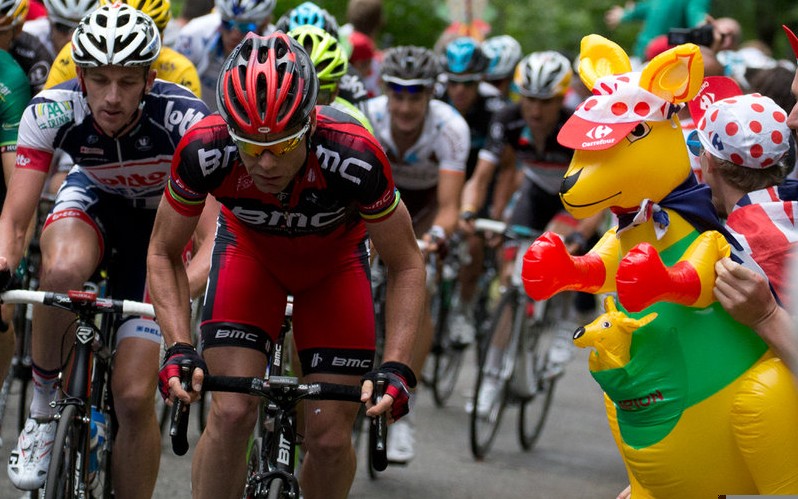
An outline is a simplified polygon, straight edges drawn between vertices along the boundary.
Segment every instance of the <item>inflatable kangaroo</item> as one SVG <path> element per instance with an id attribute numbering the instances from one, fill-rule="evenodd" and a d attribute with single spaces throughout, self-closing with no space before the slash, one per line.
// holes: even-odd
<path id="1" fill-rule="evenodd" d="M 634 319 L 618 309 L 611 295 L 604 299 L 605 312 L 588 325 L 577 329 L 573 335 L 574 343 L 577 347 L 584 348 L 592 347 L 594 351 L 590 354 L 589 365 L 591 371 L 599 371 L 607 369 L 620 368 L 626 365 L 630 359 L 631 333 L 655 319 L 658 314 L 654 313 L 645 316 L 641 319 Z"/>
<path id="2" fill-rule="evenodd" d="M 604 391 L 610 425 L 628 472 L 634 498 L 713 498 L 721 494 L 798 494 L 798 392 L 786 367 L 754 332 L 731 319 L 713 297 L 714 263 L 734 250 L 713 209 L 709 189 L 695 182 L 676 112 L 698 92 L 704 73 L 699 48 L 691 44 L 677 46 L 652 59 L 641 72 L 632 72 L 627 54 L 616 44 L 595 34 L 582 39 L 579 74 L 592 93 L 564 126 L 557 140 L 576 150 L 559 192 L 565 208 L 577 218 L 585 218 L 609 207 L 620 221 L 585 256 L 571 257 L 558 237 L 547 233 L 532 244 L 525 255 L 523 274 L 526 292 L 534 299 L 544 299 L 564 290 L 617 294 L 621 309 L 634 318 L 652 318 L 629 334 L 627 356 L 610 362 L 591 361 L 591 373 Z"/>

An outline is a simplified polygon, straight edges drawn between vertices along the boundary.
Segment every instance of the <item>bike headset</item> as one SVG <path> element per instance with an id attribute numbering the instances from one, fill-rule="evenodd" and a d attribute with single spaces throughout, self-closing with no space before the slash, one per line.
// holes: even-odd
<path id="1" fill-rule="evenodd" d="M 320 90 L 329 90 L 334 93 L 337 89 L 339 80 L 347 73 L 348 67 L 347 56 L 337 39 L 322 29 L 311 25 L 304 25 L 291 30 L 288 34 L 300 44 L 309 55 L 314 65 L 320 85 Z"/>
<path id="2" fill-rule="evenodd" d="M 157 59 L 161 48 L 161 38 L 152 18 L 127 4 L 117 3 L 102 6 L 84 18 L 73 32 L 71 50 L 75 66 L 83 69 L 108 66 L 143 67 L 148 71 L 153 62 Z M 139 117 L 139 112 L 134 112 L 129 121 L 118 130 L 122 132 Z M 142 111 L 144 104 L 144 96 L 148 90 L 145 83 L 139 101 L 138 110 Z M 82 73 L 78 78 L 85 98 L 86 88 Z M 116 138 L 120 133 L 116 133 L 112 138 Z"/>
<path id="3" fill-rule="evenodd" d="M 477 81 L 482 79 L 483 74 L 487 69 L 489 61 L 477 40 L 471 37 L 459 37 L 448 43 L 445 49 L 445 71 L 449 81 Z"/>
<path id="4" fill-rule="evenodd" d="M 272 14 L 276 4 L 276 0 L 215 0 L 215 5 L 216 11 L 220 13 L 222 19 L 239 22 L 250 22 L 259 24 Z"/>
<path id="5" fill-rule="evenodd" d="M 523 56 L 521 47 L 518 41 L 510 35 L 500 35 L 486 39 L 482 44 L 482 49 L 489 61 L 485 76 L 486 80 L 500 80 L 512 77 L 514 73 L 516 66 Z"/>
<path id="6" fill-rule="evenodd" d="M 97 8 L 98 4 L 97 0 L 43 0 L 47 11 L 47 17 L 50 21 L 74 28 L 78 25 L 81 19 Z"/>
<path id="7" fill-rule="evenodd" d="M 239 133 L 250 135 L 277 134 L 287 130 L 299 129 L 311 119 L 316 103 L 319 85 L 314 66 L 308 54 L 297 41 L 285 33 L 277 31 L 268 36 L 261 36 L 250 32 L 225 60 L 217 82 L 216 98 L 219 112 L 228 127 Z"/>
<path id="8" fill-rule="evenodd" d="M 282 31 L 287 33 L 301 26 L 310 25 L 322 29 L 337 39 L 338 37 L 339 26 L 337 20 L 328 11 L 309 1 L 306 1 L 280 17 L 275 25 L 276 30 Z"/>
<path id="9" fill-rule="evenodd" d="M 526 97 L 541 99 L 547 99 L 564 95 L 569 87 L 573 73 L 570 60 L 560 53 L 555 51 L 542 51 L 532 53 L 523 58 L 517 66 L 514 81 L 518 87 L 519 93 Z"/>
<path id="10" fill-rule="evenodd" d="M 13 28 L 19 24 L 24 22 L 29 10 L 29 0 L 0 0 L 0 30 L 4 31 Z"/>
<path id="11" fill-rule="evenodd" d="M 151 17 L 160 33 L 162 33 L 171 19 L 171 5 L 170 0 L 100 0 L 100 5 L 108 5 L 119 1 L 132 7 L 142 12 Z"/>
<path id="12" fill-rule="evenodd" d="M 422 85 L 428 87 L 432 87 L 441 71 L 441 67 L 437 57 L 430 49 L 416 46 L 399 46 L 388 49 L 384 54 L 383 60 L 380 71 L 381 81 L 388 83 L 395 83 L 401 85 Z"/>

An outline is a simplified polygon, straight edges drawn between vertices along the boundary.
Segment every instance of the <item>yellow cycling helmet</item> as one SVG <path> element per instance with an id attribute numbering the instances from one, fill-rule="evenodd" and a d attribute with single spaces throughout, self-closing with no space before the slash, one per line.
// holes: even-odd
<path id="1" fill-rule="evenodd" d="M 336 83 L 348 72 L 348 58 L 337 38 L 320 28 L 312 25 L 303 25 L 295 28 L 287 34 L 293 38 L 308 52 L 316 70 L 319 81 L 321 85 Z"/>
<path id="2" fill-rule="evenodd" d="M 10 29 L 12 27 L 25 21 L 29 10 L 29 0 L 0 0 L 0 30 Z"/>
<path id="3" fill-rule="evenodd" d="M 158 30 L 163 32 L 171 18 L 171 7 L 170 0 L 100 0 L 100 5 L 106 5 L 120 1 L 146 14 L 152 18 Z"/>

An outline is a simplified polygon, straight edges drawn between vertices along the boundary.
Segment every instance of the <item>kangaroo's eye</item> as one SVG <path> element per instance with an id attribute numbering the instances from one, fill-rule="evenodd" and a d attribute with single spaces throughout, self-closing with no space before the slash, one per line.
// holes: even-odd
<path id="1" fill-rule="evenodd" d="M 606 329 L 608 329 L 612 327 L 612 325 L 609 321 L 606 321 L 602 322 L 602 327 Z"/>
<path id="2" fill-rule="evenodd" d="M 646 122 L 642 122 L 636 126 L 625 138 L 631 143 L 632 143 L 647 136 L 651 132 L 651 128 Z"/>

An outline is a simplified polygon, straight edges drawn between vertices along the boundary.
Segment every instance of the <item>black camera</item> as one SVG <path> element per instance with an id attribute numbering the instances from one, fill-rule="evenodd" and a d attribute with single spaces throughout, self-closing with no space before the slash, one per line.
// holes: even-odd
<path id="1" fill-rule="evenodd" d="M 683 28 L 673 28 L 668 31 L 668 44 L 672 46 L 688 43 L 692 43 L 708 47 L 712 46 L 714 40 L 713 33 L 713 28 L 712 24 L 706 24 L 696 28 L 685 29 Z"/>

